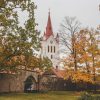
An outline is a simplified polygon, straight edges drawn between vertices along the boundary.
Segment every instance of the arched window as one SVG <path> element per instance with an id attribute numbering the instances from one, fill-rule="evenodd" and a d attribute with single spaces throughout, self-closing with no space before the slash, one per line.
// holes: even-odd
<path id="1" fill-rule="evenodd" d="M 53 59 L 53 55 L 51 55 L 51 59 Z"/>
<path id="2" fill-rule="evenodd" d="M 54 54 L 55 52 L 55 45 L 54 47 Z"/>
<path id="3" fill-rule="evenodd" d="M 52 45 L 51 47 L 51 54 L 52 52 Z"/>
<path id="4" fill-rule="evenodd" d="M 49 51 L 49 45 L 48 47 L 48 53 Z"/>

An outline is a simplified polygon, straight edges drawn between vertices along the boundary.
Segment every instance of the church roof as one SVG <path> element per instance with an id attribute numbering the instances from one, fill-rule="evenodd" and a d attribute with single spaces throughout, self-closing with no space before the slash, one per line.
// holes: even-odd
<path id="1" fill-rule="evenodd" d="M 46 33 L 45 31 L 44 36 L 46 37 L 46 41 L 51 35 L 53 35 L 52 23 L 51 22 L 50 11 L 48 15 L 48 20 L 46 28 Z"/>
<path id="2" fill-rule="evenodd" d="M 64 79 L 66 76 L 66 70 L 54 69 L 54 68 L 50 70 L 43 73 L 43 75 L 48 75 L 46 76 L 50 75 L 54 75 L 58 78 Z"/>

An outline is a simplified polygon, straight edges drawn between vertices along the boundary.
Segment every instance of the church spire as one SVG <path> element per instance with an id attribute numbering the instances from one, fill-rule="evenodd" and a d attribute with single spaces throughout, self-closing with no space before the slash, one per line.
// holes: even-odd
<path id="1" fill-rule="evenodd" d="M 48 37 L 52 35 L 53 35 L 52 25 L 51 20 L 50 14 L 50 10 L 49 9 L 48 18 L 48 23 L 47 21 L 46 31 L 45 36 L 46 34 L 46 39 L 50 38 Z"/>

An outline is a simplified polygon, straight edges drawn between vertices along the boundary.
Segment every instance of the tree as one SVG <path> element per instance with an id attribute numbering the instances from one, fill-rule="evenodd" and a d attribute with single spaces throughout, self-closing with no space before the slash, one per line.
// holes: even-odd
<path id="1" fill-rule="evenodd" d="M 80 24 L 78 20 L 74 17 L 65 17 L 64 21 L 61 25 L 62 30 L 61 28 L 60 33 L 60 43 L 67 49 L 63 50 L 69 52 L 71 56 L 73 59 L 74 64 L 73 67 L 74 65 L 74 70 L 77 71 L 77 52 L 75 46 L 76 45 L 77 33 L 80 27 Z"/>
<path id="2" fill-rule="evenodd" d="M 52 68 L 52 62 L 48 57 L 44 57 L 42 58 L 38 58 L 38 63 L 37 64 L 38 68 L 44 72 L 44 71 L 49 70 Z"/>
<path id="3" fill-rule="evenodd" d="M 83 78 L 81 77 L 82 80 L 85 80 L 86 77 L 83 76 L 86 75 L 84 76 L 90 75 L 92 79 L 91 83 L 92 82 L 96 82 L 96 77 L 98 73 L 100 66 L 99 67 L 100 59 L 99 61 L 100 53 L 99 45 L 99 41 L 98 37 L 100 33 L 96 30 L 90 29 L 84 29 L 80 30 L 77 34 L 78 34 L 78 38 L 77 36 L 75 47 L 77 52 L 77 59 L 78 71 L 75 73 L 81 73 L 83 77 Z M 72 67 L 74 63 L 73 62 L 72 56 L 68 56 L 64 61 L 65 66 L 67 66 L 67 70 L 72 70 L 71 67 L 71 65 Z M 81 76 L 80 75 L 78 76 L 77 74 L 77 77 L 73 79 L 77 79 Z M 72 75 L 73 77 L 76 75 Z M 83 72 L 84 74 L 84 75 L 82 74 Z"/>
<path id="4" fill-rule="evenodd" d="M 38 92 L 40 89 L 40 81 L 42 77 L 41 76 L 41 71 L 43 73 L 44 72 L 51 69 L 52 67 L 52 61 L 46 57 L 42 58 L 36 58 L 34 59 L 34 56 L 33 59 L 35 60 L 31 60 L 33 62 L 31 64 L 33 65 L 30 67 L 35 68 L 36 68 L 35 71 L 36 69 L 38 73 L 38 77 L 37 88 Z M 38 69 L 37 70 L 37 68 L 38 68 Z"/>
<path id="5" fill-rule="evenodd" d="M 99 67 L 100 69 L 100 66 L 97 64 L 100 63 L 100 60 L 98 59 L 100 56 L 99 42 L 98 38 L 96 37 L 98 37 L 100 33 L 97 31 L 92 29 L 88 32 L 88 36 L 89 36 L 87 40 L 88 40 L 88 52 L 90 56 L 91 60 L 90 61 L 92 69 L 92 72 L 94 77 L 94 81 L 96 81 L 96 72 L 97 74 L 96 69 L 97 71 Z"/>
<path id="6" fill-rule="evenodd" d="M 31 0 L 2 0 L 0 3 L 0 60 L 0 70 L 12 70 L 12 67 L 14 71 L 16 67 L 17 66 L 23 64 L 27 67 L 28 67 L 28 63 L 27 62 L 29 58 L 35 54 L 34 52 L 39 49 L 40 42 L 39 41 L 39 33 L 35 28 L 36 25 L 34 15 L 34 11 L 36 8 L 36 7 L 33 1 L 32 3 Z M 27 19 L 22 27 L 21 25 L 20 27 L 19 22 L 20 24 L 19 19 L 18 11 L 21 10 L 22 12 L 27 11 L 28 15 L 28 19 Z M 24 58 L 24 63 L 21 62 L 20 59 L 14 60 L 15 61 L 14 66 L 11 62 L 14 58 L 19 57 L 19 59 L 22 55 L 25 59 Z M 10 64 L 10 65 L 8 64 L 9 62 Z"/>
<path id="7" fill-rule="evenodd" d="M 99 41 L 98 37 L 100 33 L 96 30 L 92 29 L 83 29 L 85 30 L 81 30 L 79 33 L 79 38 L 80 38 L 78 42 L 76 43 L 79 45 L 79 49 L 77 46 L 77 48 L 79 52 L 78 56 L 79 55 L 80 56 L 79 59 L 79 63 L 81 64 L 85 64 L 86 69 L 87 67 L 87 72 L 93 73 L 94 77 L 94 82 L 95 80 L 95 74 L 97 73 L 96 70 L 97 69 L 99 68 L 96 68 L 100 66 L 98 64 L 100 61 L 98 60 L 100 52 L 99 45 Z"/>
<path id="8" fill-rule="evenodd" d="M 29 69 L 37 69 L 37 68 L 42 71 L 50 70 L 52 66 L 52 62 L 49 58 L 45 57 L 42 58 L 34 56 L 30 56 L 27 62 L 29 62 L 27 64 Z"/>
<path id="9" fill-rule="evenodd" d="M 87 33 L 86 29 L 83 29 L 79 31 L 79 33 L 77 43 L 78 59 L 79 66 L 80 65 L 82 66 L 80 67 L 84 67 L 84 70 L 82 71 L 89 73 L 90 73 L 89 67 L 90 69 L 89 60 L 90 58 L 88 53 L 87 50 L 88 41 L 87 38 Z M 81 68 L 81 69 L 82 69 L 82 68 Z"/>

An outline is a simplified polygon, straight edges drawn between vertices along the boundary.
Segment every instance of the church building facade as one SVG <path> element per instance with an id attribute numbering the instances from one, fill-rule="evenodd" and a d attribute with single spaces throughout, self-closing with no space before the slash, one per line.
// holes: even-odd
<path id="1" fill-rule="evenodd" d="M 44 33 L 41 43 L 41 57 L 44 58 L 42 57 L 47 57 L 52 61 L 54 69 L 55 67 L 56 69 L 59 65 L 59 35 L 58 34 L 54 34 L 53 31 L 51 20 L 50 12 L 49 11 L 48 17 L 47 26 L 46 27 L 46 31 Z"/>

